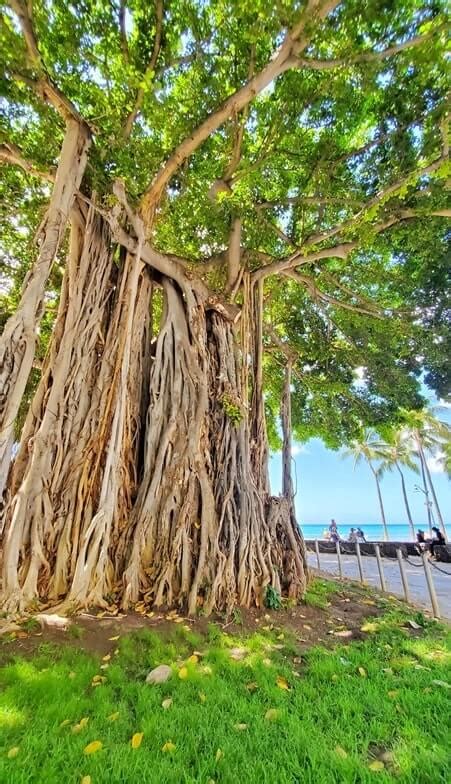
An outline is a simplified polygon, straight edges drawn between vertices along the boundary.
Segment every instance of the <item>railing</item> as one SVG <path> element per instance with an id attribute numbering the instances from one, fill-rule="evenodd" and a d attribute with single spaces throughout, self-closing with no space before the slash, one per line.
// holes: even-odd
<path id="1" fill-rule="evenodd" d="M 357 560 L 360 583 L 365 583 L 364 565 L 361 554 L 375 557 L 377 564 L 380 586 L 382 591 L 387 592 L 387 585 L 383 562 L 384 558 L 398 564 L 400 576 L 404 597 L 407 603 L 411 601 L 411 595 L 405 567 L 405 562 L 415 567 L 423 570 L 430 599 L 432 611 L 435 618 L 441 618 L 441 613 L 432 574 L 432 568 L 451 577 L 451 572 L 441 568 L 428 558 L 425 552 L 421 552 L 421 563 L 416 563 L 410 560 L 409 556 L 419 554 L 413 543 L 354 543 L 338 542 L 334 543 L 316 540 L 305 540 L 307 550 L 315 554 L 318 570 L 321 570 L 321 554 L 336 554 L 339 579 L 343 579 L 343 568 L 342 555 L 355 555 Z"/>

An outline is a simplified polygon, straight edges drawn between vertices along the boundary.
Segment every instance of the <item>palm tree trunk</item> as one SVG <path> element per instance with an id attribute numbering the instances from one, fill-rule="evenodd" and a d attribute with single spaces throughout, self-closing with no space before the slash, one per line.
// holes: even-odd
<path id="1" fill-rule="evenodd" d="M 370 461 L 369 463 L 370 467 L 375 479 L 376 483 L 377 490 L 382 522 L 384 530 L 384 540 L 388 542 L 389 538 L 388 529 L 386 519 L 384 507 L 380 486 L 380 484 L 377 472 L 372 465 Z"/>
<path id="2" fill-rule="evenodd" d="M 412 517 L 406 489 L 404 477 L 403 473 L 400 467 L 398 462 L 394 463 L 400 475 L 403 496 L 406 510 L 409 524 L 413 540 L 415 540 L 415 531 Z"/>
<path id="3" fill-rule="evenodd" d="M 425 495 L 426 500 L 425 504 L 427 509 L 428 523 L 429 535 L 432 536 L 432 524 L 433 520 L 429 500 L 429 493 L 427 484 L 423 458 L 420 451 L 418 453 L 419 455 L 423 486 L 423 490 Z"/>
<path id="4" fill-rule="evenodd" d="M 447 541 L 447 534 L 443 518 L 436 494 L 434 485 L 432 481 L 431 473 L 429 469 L 421 440 L 420 436 L 417 436 L 417 443 L 420 454 L 423 467 L 432 496 L 434 503 L 441 531 L 446 541 Z"/>

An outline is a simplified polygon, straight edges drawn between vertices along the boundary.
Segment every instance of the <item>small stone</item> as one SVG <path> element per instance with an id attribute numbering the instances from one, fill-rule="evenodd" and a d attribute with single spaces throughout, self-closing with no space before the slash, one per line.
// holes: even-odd
<path id="1" fill-rule="evenodd" d="M 230 654 L 231 658 L 238 661 L 243 659 L 246 655 L 246 650 L 242 648 L 236 647 L 235 647 L 230 650 Z"/>
<path id="2" fill-rule="evenodd" d="M 172 675 L 172 668 L 167 665 L 160 665 L 155 668 L 149 672 L 146 678 L 146 683 L 157 684 L 163 683 L 167 681 Z"/>

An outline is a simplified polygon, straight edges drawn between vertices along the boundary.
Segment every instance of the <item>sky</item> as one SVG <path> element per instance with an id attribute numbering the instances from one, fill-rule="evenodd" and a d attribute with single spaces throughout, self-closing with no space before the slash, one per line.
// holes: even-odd
<path id="1" fill-rule="evenodd" d="M 296 505 L 297 516 L 299 524 L 318 523 L 329 523 L 331 517 L 343 525 L 381 523 L 375 481 L 367 465 L 359 465 L 355 468 L 352 458 L 343 458 L 342 453 L 327 449 L 320 439 L 313 439 L 305 444 L 294 443 L 292 451 L 295 465 L 294 480 L 297 484 Z M 389 473 L 384 476 L 381 485 L 388 523 L 399 524 L 407 522 L 398 473 Z M 432 457 L 429 462 L 440 506 L 447 525 L 451 525 L 451 482 Z M 405 478 L 414 524 L 425 527 L 427 519 L 423 493 L 414 490 L 414 486 L 421 483 L 421 477 L 405 469 Z M 270 476 L 272 493 L 279 494 L 281 487 L 281 454 L 274 454 L 270 461 Z M 439 418 L 449 422 L 451 418 L 451 408 L 439 413 Z"/>

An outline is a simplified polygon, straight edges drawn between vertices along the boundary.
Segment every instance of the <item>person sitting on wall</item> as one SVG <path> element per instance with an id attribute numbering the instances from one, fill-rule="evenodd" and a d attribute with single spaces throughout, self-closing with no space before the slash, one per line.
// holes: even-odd
<path id="1" fill-rule="evenodd" d="M 445 539 L 442 533 L 435 525 L 432 529 L 433 535 L 432 539 L 429 544 L 429 549 L 432 557 L 437 558 L 435 551 L 436 546 L 442 546 L 446 544 Z"/>
<path id="2" fill-rule="evenodd" d="M 339 542 L 340 540 L 340 536 L 338 530 L 336 521 L 333 518 L 329 526 L 330 538 L 329 540 L 334 543 Z"/>
<path id="3" fill-rule="evenodd" d="M 348 539 L 349 542 L 353 543 L 357 542 L 358 537 L 356 529 L 352 527 L 349 534 Z"/>
<path id="4" fill-rule="evenodd" d="M 416 535 L 416 548 L 417 552 L 421 555 L 421 553 L 425 551 L 427 547 L 425 536 L 425 532 L 423 530 L 419 529 L 418 528 Z"/>
<path id="5" fill-rule="evenodd" d="M 359 527 L 357 530 L 357 541 L 359 541 L 361 543 L 366 543 L 366 538 L 364 533 L 362 529 Z"/>

